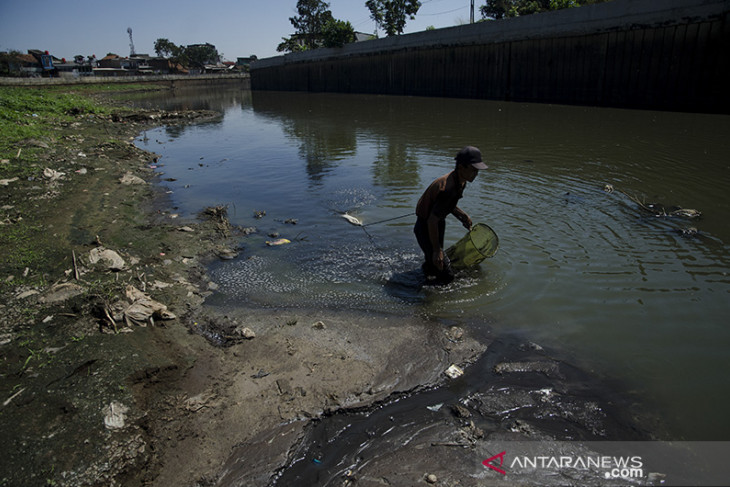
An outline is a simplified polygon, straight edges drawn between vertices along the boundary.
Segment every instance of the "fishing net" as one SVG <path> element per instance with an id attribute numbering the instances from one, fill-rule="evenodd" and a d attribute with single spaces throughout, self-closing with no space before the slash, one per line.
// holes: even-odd
<path id="1" fill-rule="evenodd" d="M 473 226 L 469 232 L 457 242 L 445 251 L 451 263 L 452 268 L 456 270 L 468 268 L 477 265 L 485 259 L 493 256 L 496 252 L 498 248 L 499 242 L 497 234 L 486 224 L 479 223 Z"/>

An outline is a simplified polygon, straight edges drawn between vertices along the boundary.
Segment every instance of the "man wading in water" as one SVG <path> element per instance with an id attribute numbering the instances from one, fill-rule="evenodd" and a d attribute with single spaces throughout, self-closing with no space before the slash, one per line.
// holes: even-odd
<path id="1" fill-rule="evenodd" d="M 464 211 L 457 207 L 458 200 L 463 196 L 463 191 L 467 182 L 473 182 L 479 170 L 488 168 L 482 161 L 481 152 L 476 147 L 468 146 L 460 150 L 455 157 L 456 165 L 454 170 L 432 182 L 418 201 L 416 208 L 417 219 L 414 230 L 418 243 L 424 253 L 425 261 L 422 268 L 429 283 L 438 284 L 446 284 L 452 281 L 454 276 L 450 263 L 443 250 L 445 227 L 445 219 L 448 214 L 454 215 L 463 225 L 467 230 L 471 230 L 472 222 L 469 216 Z"/>

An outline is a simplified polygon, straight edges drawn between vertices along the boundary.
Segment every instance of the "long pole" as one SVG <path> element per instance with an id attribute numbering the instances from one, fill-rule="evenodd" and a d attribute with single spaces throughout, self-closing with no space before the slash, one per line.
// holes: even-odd
<path id="1" fill-rule="evenodd" d="M 474 22 L 474 0 L 471 0 L 470 13 L 470 23 L 473 24 Z"/>

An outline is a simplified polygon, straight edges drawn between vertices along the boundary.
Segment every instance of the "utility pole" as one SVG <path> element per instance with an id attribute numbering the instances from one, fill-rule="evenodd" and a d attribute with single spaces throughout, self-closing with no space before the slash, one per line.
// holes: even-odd
<path id="1" fill-rule="evenodd" d="M 474 0 L 471 0 L 470 13 L 470 24 L 473 24 L 474 22 Z"/>

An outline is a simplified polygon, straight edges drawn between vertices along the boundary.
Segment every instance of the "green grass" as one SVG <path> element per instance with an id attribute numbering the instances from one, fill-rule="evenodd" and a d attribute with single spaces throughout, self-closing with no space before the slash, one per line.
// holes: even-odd
<path id="1" fill-rule="evenodd" d="M 23 141 L 29 139 L 46 140 L 55 123 L 72 121 L 78 116 L 88 114 L 106 114 L 111 110 L 85 96 L 52 90 L 16 87 L 0 87 L 0 158 L 11 161 L 0 169 L 4 173 L 20 169 L 16 166 L 22 162 L 32 162 L 37 149 L 23 149 L 19 158 L 18 153 Z"/>

